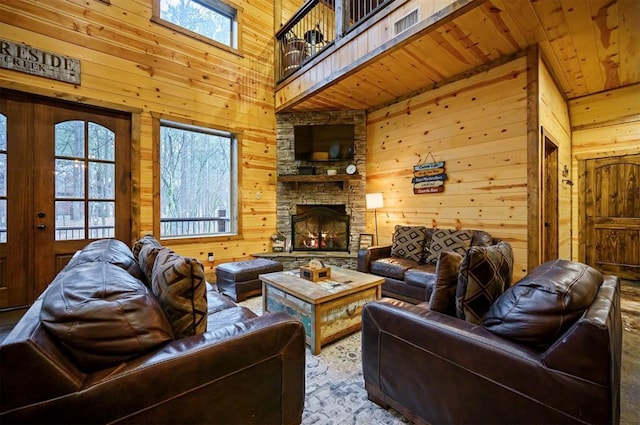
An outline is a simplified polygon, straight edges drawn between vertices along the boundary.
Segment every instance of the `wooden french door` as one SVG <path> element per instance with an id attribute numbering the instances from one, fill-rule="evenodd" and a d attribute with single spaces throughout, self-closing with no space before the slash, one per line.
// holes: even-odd
<path id="1" fill-rule="evenodd" d="M 131 188 L 130 169 L 131 163 L 130 118 L 128 114 L 55 101 L 11 92 L 0 91 L 0 218 L 0 308 L 28 305 L 42 292 L 75 252 L 92 240 L 103 238 L 118 238 L 128 243 L 131 239 Z"/>
<path id="2" fill-rule="evenodd" d="M 581 238 L 580 256 L 584 256 L 584 262 L 606 273 L 610 273 L 626 279 L 640 280 L 640 155 L 628 155 L 624 156 L 591 159 L 580 162 L 581 179 L 580 196 L 581 231 L 585 237 Z"/>

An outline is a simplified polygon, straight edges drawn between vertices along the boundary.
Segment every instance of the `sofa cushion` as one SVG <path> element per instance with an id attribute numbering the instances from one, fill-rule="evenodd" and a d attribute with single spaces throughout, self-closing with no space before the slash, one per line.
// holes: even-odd
<path id="1" fill-rule="evenodd" d="M 371 262 L 370 267 L 370 273 L 385 277 L 393 278 L 395 279 L 404 280 L 404 275 L 405 271 L 419 265 L 417 261 L 396 257 L 386 257 Z"/>
<path id="2" fill-rule="evenodd" d="M 473 246 L 469 248 L 460 265 L 460 271 L 458 277 L 458 285 L 456 291 L 456 316 L 472 323 L 480 324 L 483 317 L 495 300 L 510 286 L 513 270 L 513 254 L 511 246 L 506 242 L 501 242 L 495 245 L 485 247 Z"/>
<path id="3" fill-rule="evenodd" d="M 603 276 L 599 271 L 585 264 L 566 260 L 552 260 L 537 267 L 521 280 L 504 292 L 488 311 L 482 323 L 491 332 L 514 341 L 536 346 L 546 346 L 554 341 L 583 314 L 586 309 L 592 304 L 603 281 Z"/>
<path id="4" fill-rule="evenodd" d="M 436 275 L 435 270 L 436 266 L 432 264 L 422 264 L 422 263 L 414 267 L 413 267 L 405 271 L 404 280 L 406 284 L 423 288 L 428 289 L 429 292 L 431 292 L 435 281 Z"/>
<path id="5" fill-rule="evenodd" d="M 72 268 L 80 264 L 91 262 L 104 262 L 113 264 L 127 271 L 133 276 L 141 281 L 146 282 L 146 278 L 137 261 L 128 247 L 124 242 L 116 239 L 101 239 L 89 243 L 72 258 L 67 265 L 67 268 Z"/>
<path id="6" fill-rule="evenodd" d="M 78 367 L 85 372 L 91 372 L 115 365 L 137 356 L 173 339 L 172 329 L 155 297 L 143 283 L 118 266 L 102 262 L 88 262 L 60 272 L 44 294 L 40 318 L 42 324 L 68 351 Z"/>
<path id="7" fill-rule="evenodd" d="M 419 262 L 422 260 L 427 229 L 423 226 L 404 226 L 396 225 L 394 229 L 393 240 L 391 254 L 394 257 L 398 257 Z"/>
<path id="8" fill-rule="evenodd" d="M 183 257 L 164 247 L 157 254 L 152 273 L 152 290 L 159 300 L 161 306 L 173 329 L 174 335 L 177 339 L 198 334 L 205 333 L 207 326 L 207 306 L 206 281 L 202 264 L 197 259 Z"/>
<path id="9" fill-rule="evenodd" d="M 424 261 L 429 262 L 436 263 L 440 252 L 443 251 L 452 251 L 462 255 L 464 255 L 467 249 L 470 245 L 472 235 L 472 231 L 468 230 L 444 229 L 438 229 L 433 232 L 431 240 L 428 257 Z"/>
<path id="10" fill-rule="evenodd" d="M 428 304 L 430 310 L 437 311 L 455 317 L 456 313 L 455 302 L 459 271 L 463 256 L 455 252 L 445 251 L 441 251 L 436 267 L 435 279 L 433 291 Z"/>

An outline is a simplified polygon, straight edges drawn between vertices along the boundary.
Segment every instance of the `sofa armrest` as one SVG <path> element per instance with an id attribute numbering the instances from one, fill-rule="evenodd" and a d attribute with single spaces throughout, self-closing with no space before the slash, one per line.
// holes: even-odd
<path id="1" fill-rule="evenodd" d="M 606 421 L 608 389 L 579 377 L 549 369 L 542 364 L 540 353 L 533 349 L 510 341 L 493 334 L 483 327 L 418 306 L 394 300 L 385 299 L 365 305 L 363 309 L 362 332 L 362 357 L 365 385 L 372 400 L 391 407 L 430 423 L 490 423 L 498 420 L 515 423 L 527 421 L 545 423 L 579 422 L 586 418 L 600 418 Z"/>
<path id="2" fill-rule="evenodd" d="M 380 245 L 378 246 L 374 246 L 364 249 L 360 249 L 358 252 L 358 261 L 357 270 L 364 273 L 369 273 L 370 269 L 370 263 L 378 259 L 383 258 L 390 257 L 392 245 Z"/>
<path id="3" fill-rule="evenodd" d="M 622 324 L 620 306 L 620 282 L 618 277 L 606 274 L 594 301 L 581 318 L 576 321 L 542 356 L 543 363 L 548 367 L 581 377 L 608 387 L 619 387 L 621 366 Z M 588 355 L 575 356 L 575 347 L 588 347 Z"/>
<path id="4" fill-rule="evenodd" d="M 300 423 L 304 402 L 305 362 L 305 335 L 302 323 L 283 313 L 271 313 L 247 321 L 168 343 L 163 348 L 113 369 L 92 375 L 82 391 L 13 413 L 7 420 L 16 421 L 55 418 L 65 423 L 256 423 Z M 99 408 L 106 400 L 110 401 L 106 409 Z"/>

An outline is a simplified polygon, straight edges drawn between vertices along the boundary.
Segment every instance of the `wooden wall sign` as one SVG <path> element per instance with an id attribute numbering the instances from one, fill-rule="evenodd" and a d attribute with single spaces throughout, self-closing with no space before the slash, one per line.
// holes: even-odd
<path id="1" fill-rule="evenodd" d="M 437 162 L 430 162 L 417 165 L 413 167 L 414 176 L 412 179 L 414 194 L 439 193 L 444 191 L 444 183 L 447 179 L 447 176 L 445 172 L 445 161 L 441 161 Z"/>
<path id="2" fill-rule="evenodd" d="M 20 44 L 5 40 L 0 39 L 0 68 L 3 68 L 48 78 L 74 84 L 80 84 L 80 60 L 34 48 L 25 44 Z"/>

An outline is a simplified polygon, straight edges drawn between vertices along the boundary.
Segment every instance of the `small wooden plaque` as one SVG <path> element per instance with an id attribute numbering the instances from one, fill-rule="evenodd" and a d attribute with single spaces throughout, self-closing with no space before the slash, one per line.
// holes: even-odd
<path id="1" fill-rule="evenodd" d="M 316 268 L 312 268 L 301 266 L 300 269 L 300 277 L 313 282 L 317 282 L 323 280 L 331 278 L 331 269 L 328 267 Z"/>

